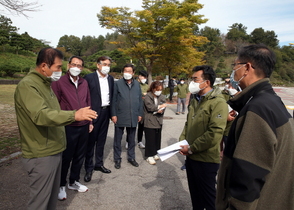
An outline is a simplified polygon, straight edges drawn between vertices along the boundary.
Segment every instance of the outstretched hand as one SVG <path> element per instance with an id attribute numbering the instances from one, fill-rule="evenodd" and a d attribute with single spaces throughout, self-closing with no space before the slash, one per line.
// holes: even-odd
<path id="1" fill-rule="evenodd" d="M 98 117 L 97 112 L 91 109 L 89 108 L 91 107 L 86 107 L 82 108 L 76 111 L 75 116 L 75 120 L 77 121 L 81 121 L 85 120 L 92 121 L 92 119 L 96 119 Z"/>

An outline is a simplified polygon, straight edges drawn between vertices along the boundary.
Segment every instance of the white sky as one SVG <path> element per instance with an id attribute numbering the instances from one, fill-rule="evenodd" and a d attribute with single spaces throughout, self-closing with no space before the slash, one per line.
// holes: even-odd
<path id="1" fill-rule="evenodd" d="M 25 13 L 30 16 L 29 20 L 22 16 L 14 16 L 8 13 L 1 13 L 12 20 L 14 26 L 19 27 L 19 33 L 28 32 L 32 37 L 49 41 L 51 46 L 56 47 L 60 38 L 64 35 L 74 35 L 80 37 L 89 35 L 96 37 L 114 32 L 100 27 L 97 16 L 101 9 L 101 6 L 118 7 L 123 6 L 131 8 L 131 10 L 141 10 L 142 0 L 106 0 L 108 1 L 96 0 L 38 0 L 41 7 L 39 12 Z M 249 34 L 256 28 L 262 27 L 265 30 L 273 30 L 278 36 L 281 45 L 287 45 L 294 42 L 294 0 L 267 1 L 269 0 L 248 0 L 244 1 L 228 0 L 199 0 L 199 3 L 204 4 L 204 8 L 197 12 L 210 20 L 205 24 L 200 25 L 200 28 L 207 26 L 220 29 L 221 33 L 227 33 L 229 27 L 234 23 L 241 23 L 247 27 L 247 33 Z M 35 0 L 23 0 L 26 2 L 31 2 Z"/>

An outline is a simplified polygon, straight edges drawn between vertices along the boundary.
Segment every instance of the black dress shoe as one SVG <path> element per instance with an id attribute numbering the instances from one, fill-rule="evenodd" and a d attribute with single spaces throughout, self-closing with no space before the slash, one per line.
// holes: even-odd
<path id="1" fill-rule="evenodd" d="M 85 176 L 84 177 L 84 181 L 86 182 L 90 182 L 92 177 L 92 172 L 86 172 Z"/>
<path id="2" fill-rule="evenodd" d="M 101 167 L 95 167 L 94 170 L 97 171 L 101 171 L 103 173 L 111 173 L 111 170 L 108 169 L 103 166 L 99 166 Z"/>
<path id="3" fill-rule="evenodd" d="M 136 167 L 140 166 L 139 165 L 133 158 L 132 160 L 128 160 L 128 162 L 132 165 Z"/>
<path id="4" fill-rule="evenodd" d="M 121 165 L 121 160 L 114 161 L 115 163 L 115 167 L 116 169 L 120 169 Z"/>

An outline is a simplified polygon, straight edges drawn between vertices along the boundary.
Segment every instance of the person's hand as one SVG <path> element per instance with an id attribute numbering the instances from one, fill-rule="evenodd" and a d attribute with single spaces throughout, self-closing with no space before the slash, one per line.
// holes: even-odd
<path id="1" fill-rule="evenodd" d="M 113 116 L 112 118 L 111 116 L 111 119 L 115 125 L 117 122 L 117 116 Z"/>
<path id="2" fill-rule="evenodd" d="M 89 133 L 91 133 L 94 127 L 93 124 L 89 124 Z"/>
<path id="3" fill-rule="evenodd" d="M 138 121 L 139 123 L 142 119 L 142 117 L 140 116 L 138 116 Z"/>
<path id="4" fill-rule="evenodd" d="M 162 114 L 164 111 L 164 109 L 160 109 L 162 110 L 159 110 L 156 112 Z"/>
<path id="5" fill-rule="evenodd" d="M 85 107 L 80 109 L 75 112 L 75 120 L 77 121 L 81 121 L 85 120 L 92 121 L 92 119 L 96 119 L 98 117 L 97 112 L 91 109 L 90 110 L 90 105 L 89 107 Z"/>
<path id="6" fill-rule="evenodd" d="M 167 104 L 166 106 L 166 103 L 159 105 L 158 109 L 165 108 L 166 108 Z"/>
<path id="7" fill-rule="evenodd" d="M 236 114 L 237 113 L 233 110 L 229 112 L 228 116 L 227 121 L 233 121 L 235 118 Z"/>
<path id="8" fill-rule="evenodd" d="M 188 155 L 189 153 L 188 154 L 189 149 L 189 145 L 180 145 L 181 149 L 182 148 L 179 152 L 180 152 L 180 154 L 184 155 Z"/>

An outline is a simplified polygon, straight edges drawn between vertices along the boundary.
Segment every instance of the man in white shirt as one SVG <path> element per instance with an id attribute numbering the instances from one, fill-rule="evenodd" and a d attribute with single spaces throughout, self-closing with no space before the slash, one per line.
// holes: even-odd
<path id="1" fill-rule="evenodd" d="M 97 69 L 94 73 L 89 74 L 84 77 L 88 82 L 91 98 L 91 108 L 97 112 L 99 117 L 93 121 L 94 130 L 90 134 L 85 159 L 85 167 L 86 173 L 84 179 L 85 183 L 91 181 L 93 170 L 98 171 L 105 173 L 112 173 L 109 169 L 105 168 L 103 164 L 104 146 L 106 141 L 109 124 L 109 120 L 111 116 L 110 109 L 113 91 L 114 82 L 114 78 L 109 74 L 110 68 L 112 62 L 111 58 L 106 56 L 102 56 L 97 59 Z M 94 152 L 95 154 L 95 164 L 93 160 Z"/>

